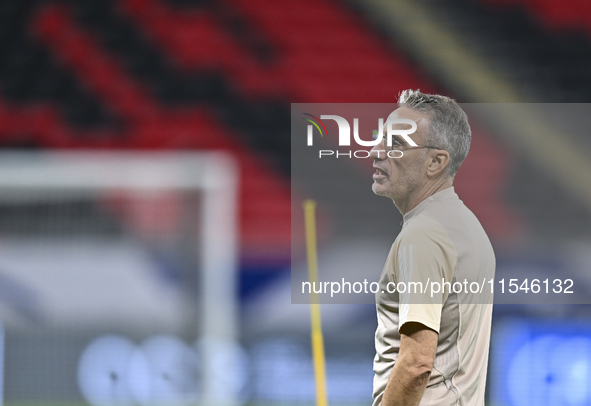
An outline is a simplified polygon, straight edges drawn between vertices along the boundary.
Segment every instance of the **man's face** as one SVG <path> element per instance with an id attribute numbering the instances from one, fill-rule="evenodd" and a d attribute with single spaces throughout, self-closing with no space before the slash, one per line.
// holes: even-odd
<path id="1" fill-rule="evenodd" d="M 388 149 L 387 144 L 386 129 L 384 129 L 384 136 L 382 142 L 372 148 L 370 156 L 374 161 L 374 167 L 376 171 L 373 175 L 374 182 L 372 186 L 373 192 L 378 195 L 389 197 L 393 199 L 404 198 L 426 181 L 426 171 L 428 164 L 427 149 L 413 148 L 401 137 L 393 136 L 393 149 L 403 150 L 403 156 L 399 158 L 388 158 L 384 150 Z M 400 107 L 391 114 L 391 118 L 400 118 L 411 119 L 417 123 L 417 131 L 409 136 L 418 145 L 424 144 L 425 136 L 428 130 L 429 120 L 425 114 L 406 107 Z M 394 124 L 392 128 L 409 129 L 407 124 Z M 395 146 L 396 139 L 403 147 Z M 395 157 L 400 154 L 390 154 Z"/>

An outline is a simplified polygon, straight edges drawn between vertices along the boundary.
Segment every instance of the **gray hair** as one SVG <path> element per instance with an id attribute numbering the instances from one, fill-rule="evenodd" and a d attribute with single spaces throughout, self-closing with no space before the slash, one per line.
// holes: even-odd
<path id="1" fill-rule="evenodd" d="M 471 137 L 471 131 L 466 114 L 454 99 L 445 96 L 426 94 L 416 90 L 408 90 L 401 91 L 398 102 L 399 107 L 405 106 L 414 110 L 427 113 L 429 116 L 429 129 L 425 141 L 427 145 L 434 146 L 447 151 L 450 155 L 450 162 L 446 169 L 446 174 L 453 179 L 467 155 L 470 147 Z"/>

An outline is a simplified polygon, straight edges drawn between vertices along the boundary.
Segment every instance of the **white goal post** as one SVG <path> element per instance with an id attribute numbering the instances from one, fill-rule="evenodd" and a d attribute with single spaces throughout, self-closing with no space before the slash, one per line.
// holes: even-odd
<path id="1" fill-rule="evenodd" d="M 219 362 L 220 343 L 237 344 L 237 318 L 236 289 L 238 256 L 237 213 L 238 168 L 233 156 L 220 152 L 158 152 L 154 153 L 116 152 L 45 152 L 0 152 L 0 201 L 19 205 L 19 199 L 28 202 L 51 197 L 85 195 L 104 189 L 135 191 L 162 191 L 170 189 L 200 193 L 200 247 L 195 247 L 199 252 L 201 275 L 201 329 L 204 346 L 200 354 L 203 380 L 201 385 L 202 403 L 208 405 L 235 406 L 238 402 L 236 393 L 216 380 L 227 374 Z"/>

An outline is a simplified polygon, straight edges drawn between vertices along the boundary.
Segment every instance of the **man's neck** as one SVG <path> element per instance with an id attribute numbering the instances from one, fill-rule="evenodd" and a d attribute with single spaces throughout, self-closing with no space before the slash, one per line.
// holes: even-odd
<path id="1" fill-rule="evenodd" d="M 431 182 L 426 183 L 409 194 L 408 198 L 400 201 L 393 199 L 396 206 L 403 216 L 416 207 L 423 201 L 429 197 L 440 191 L 448 188 L 452 186 L 453 180 L 446 177 L 446 178 Z"/>

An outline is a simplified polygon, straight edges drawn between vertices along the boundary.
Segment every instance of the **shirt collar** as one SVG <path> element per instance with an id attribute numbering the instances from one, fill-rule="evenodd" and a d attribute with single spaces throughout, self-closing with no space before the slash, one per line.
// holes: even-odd
<path id="1" fill-rule="evenodd" d="M 446 200 L 451 199 L 458 198 L 453 186 L 447 188 L 435 193 L 422 201 L 415 207 L 404 215 L 403 218 L 404 223 L 407 223 L 409 221 L 424 209 L 429 203 L 433 202 Z"/>

